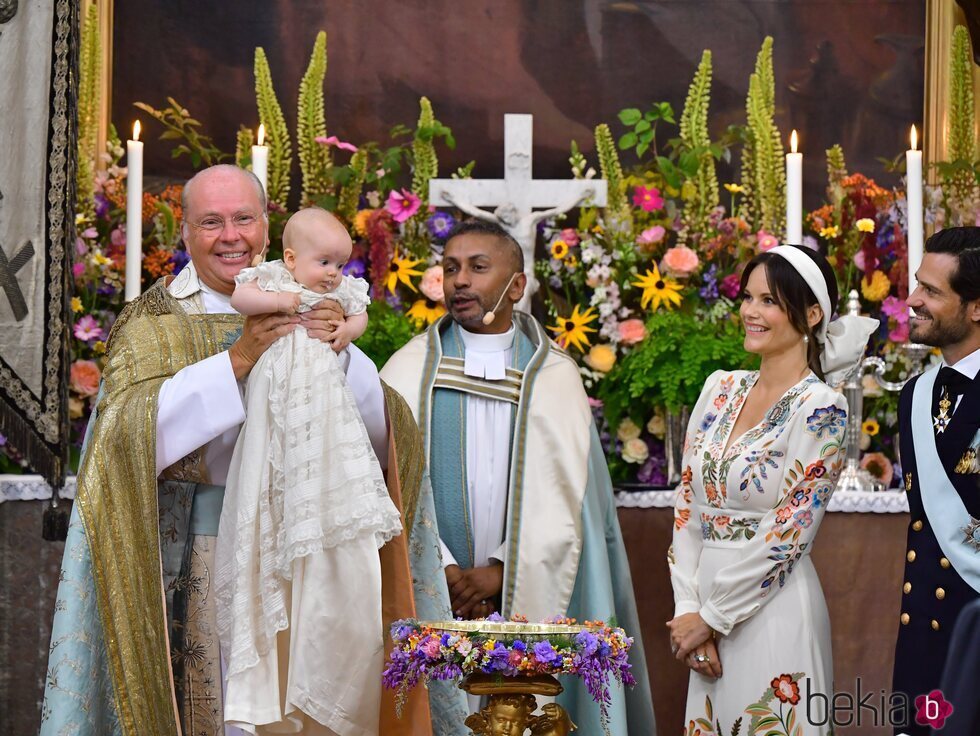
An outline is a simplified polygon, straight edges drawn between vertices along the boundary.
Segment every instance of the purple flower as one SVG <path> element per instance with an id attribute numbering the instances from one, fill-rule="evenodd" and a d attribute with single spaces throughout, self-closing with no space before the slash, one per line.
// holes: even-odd
<path id="1" fill-rule="evenodd" d="M 498 612 L 493 612 L 487 617 L 486 621 L 497 622 L 501 622 L 505 621 L 504 617 Z"/>
<path id="2" fill-rule="evenodd" d="M 353 258 L 343 267 L 343 274 L 355 278 L 363 278 L 367 271 L 366 265 L 363 259 Z"/>
<path id="3" fill-rule="evenodd" d="M 105 337 L 103 331 L 96 320 L 90 315 L 85 315 L 78 320 L 74 326 L 73 332 L 76 338 L 84 341 L 97 340 L 101 340 Z"/>
<path id="4" fill-rule="evenodd" d="M 7 441 L 6 437 L 2 434 L 0 434 L 0 447 L 2 447 L 6 445 Z"/>
<path id="5" fill-rule="evenodd" d="M 733 273 L 726 276 L 722 279 L 719 289 L 723 295 L 730 299 L 735 299 L 738 295 L 741 289 L 739 276 Z"/>
<path id="6" fill-rule="evenodd" d="M 704 273 L 702 277 L 703 281 L 703 285 L 699 290 L 699 294 L 709 305 L 718 299 L 719 295 L 717 275 L 717 264 L 712 264 Z"/>
<path id="7" fill-rule="evenodd" d="M 435 237 L 441 240 L 446 238 L 456 223 L 453 217 L 447 213 L 441 211 L 437 211 L 426 220 L 426 225 L 431 234 Z"/>
<path id="8" fill-rule="evenodd" d="M 582 655 L 587 656 L 591 656 L 598 650 L 599 642 L 595 635 L 588 631 L 582 631 L 574 637 L 576 642 L 582 649 Z"/>
<path id="9" fill-rule="evenodd" d="M 180 273 L 190 260 L 189 254 L 185 250 L 179 249 L 175 249 L 172 254 L 169 260 L 174 265 L 173 274 L 176 275 Z"/>
<path id="10" fill-rule="evenodd" d="M 96 218 L 104 219 L 108 219 L 109 211 L 110 210 L 108 201 L 102 193 L 97 193 L 94 198 Z"/>
<path id="11" fill-rule="evenodd" d="M 534 645 L 533 650 L 535 657 L 541 662 L 545 664 L 551 664 L 557 660 L 561 660 L 560 656 L 548 641 L 542 641 Z"/>

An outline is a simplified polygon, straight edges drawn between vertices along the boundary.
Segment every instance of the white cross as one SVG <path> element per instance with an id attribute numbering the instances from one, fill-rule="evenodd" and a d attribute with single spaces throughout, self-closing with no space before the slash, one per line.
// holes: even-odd
<path id="1" fill-rule="evenodd" d="M 532 178 L 532 132 L 533 116 L 528 114 L 505 114 L 505 177 L 501 180 L 457 179 L 434 179 L 429 182 L 429 202 L 437 206 L 453 206 L 470 216 L 500 224 L 517 240 L 524 254 L 528 286 L 518 308 L 529 312 L 530 299 L 537 288 L 537 281 L 534 276 L 534 255 L 537 223 L 585 203 L 601 207 L 607 202 L 607 182 L 600 179 L 536 180 Z M 480 207 L 494 207 L 491 212 Z"/>

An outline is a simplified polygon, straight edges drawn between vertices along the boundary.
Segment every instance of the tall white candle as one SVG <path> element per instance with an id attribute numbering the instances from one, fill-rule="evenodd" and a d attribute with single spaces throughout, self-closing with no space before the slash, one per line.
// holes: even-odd
<path id="1" fill-rule="evenodd" d="M 911 147 L 906 153 L 907 214 L 908 221 L 907 238 L 909 294 L 916 288 L 916 281 L 915 274 L 921 263 L 923 255 L 923 192 L 922 169 L 923 154 L 921 150 L 917 150 L 917 131 L 913 124 L 910 136 Z"/>
<path id="2" fill-rule="evenodd" d="M 257 145 L 252 145 L 252 171 L 261 183 L 266 194 L 268 196 L 267 180 L 268 158 L 268 147 L 263 145 L 265 137 L 265 129 L 263 124 L 260 124 L 257 136 Z"/>
<path id="3" fill-rule="evenodd" d="M 791 152 L 786 155 L 786 243 L 801 245 L 802 241 L 802 153 L 797 153 L 798 143 L 797 131 L 793 130 L 791 136 Z"/>
<path id="4" fill-rule="evenodd" d="M 126 250 L 125 301 L 131 301 L 140 295 L 141 290 L 143 176 L 143 142 L 139 141 L 140 125 L 138 119 L 133 125 L 133 138 L 127 141 L 127 185 Z"/>

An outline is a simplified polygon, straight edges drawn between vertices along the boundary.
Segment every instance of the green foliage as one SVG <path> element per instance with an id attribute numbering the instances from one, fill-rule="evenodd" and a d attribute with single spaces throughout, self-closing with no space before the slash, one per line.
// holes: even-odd
<path id="1" fill-rule="evenodd" d="M 450 130 L 436 121 L 431 103 L 424 95 L 420 100 L 420 113 L 412 144 L 413 166 L 412 191 L 423 200 L 420 212 L 424 212 L 428 201 L 428 182 L 438 176 L 438 160 L 434 144 L 434 139 L 437 134 L 437 126 L 446 131 Z"/>
<path id="2" fill-rule="evenodd" d="M 76 210 L 90 220 L 95 217 L 94 198 L 95 173 L 97 166 L 98 148 L 98 122 L 101 103 L 100 84 L 101 62 L 101 48 L 98 23 L 98 8 L 94 3 L 90 6 L 82 25 L 79 58 L 78 127 L 77 198 Z"/>
<path id="3" fill-rule="evenodd" d="M 371 358 L 380 370 L 390 357 L 413 337 L 417 331 L 413 321 L 384 301 L 374 300 L 369 306 L 367 311 L 371 327 L 356 342 L 357 346 Z"/>
<path id="4" fill-rule="evenodd" d="M 657 407 L 664 406 L 676 412 L 683 406 L 693 407 L 708 376 L 716 370 L 750 366 L 755 360 L 743 350 L 743 332 L 734 316 L 714 322 L 690 312 L 656 312 L 647 322 L 647 337 L 621 360 L 599 385 L 599 397 L 604 403 L 606 420 L 615 428 L 626 415 L 644 423 Z"/>
<path id="5" fill-rule="evenodd" d="M 662 120 L 671 124 L 676 124 L 673 109 L 669 102 L 653 102 L 649 110 L 643 112 L 637 108 L 627 108 L 620 111 L 618 115 L 620 122 L 630 129 L 618 139 L 618 146 L 620 150 L 634 150 L 638 158 L 642 158 L 645 153 L 652 148 L 654 156 L 657 156 L 656 137 L 656 131 L 657 123 Z"/>
<path id="6" fill-rule="evenodd" d="M 826 152 L 828 183 L 831 187 L 838 185 L 847 175 L 847 171 L 845 158 L 843 150 L 840 144 L 835 144 L 830 148 Z"/>
<path id="7" fill-rule="evenodd" d="M 958 25 L 953 32 L 950 64 L 951 68 L 949 88 L 949 113 L 948 154 L 951 166 L 941 168 L 939 173 L 944 174 L 945 184 L 954 200 L 961 202 L 970 202 L 977 197 L 977 180 L 973 168 L 977 158 L 975 126 L 973 80 L 972 75 L 973 61 L 970 37 L 966 28 Z"/>
<path id="8" fill-rule="evenodd" d="M 357 210 L 365 179 L 367 162 L 367 152 L 359 150 L 352 155 L 349 166 L 351 175 L 343 187 L 337 203 L 337 210 L 348 222 L 352 222 Z"/>
<path id="9" fill-rule="evenodd" d="M 269 148 L 269 159 L 267 185 L 269 199 L 274 202 L 286 206 L 290 189 L 290 173 L 292 162 L 292 153 L 290 137 L 282 111 L 274 90 L 271 73 L 266 55 L 262 47 L 257 47 L 255 51 L 254 70 L 257 105 L 260 123 L 265 125 L 266 139 L 265 143 Z"/>
<path id="10" fill-rule="evenodd" d="M 689 89 L 680 124 L 680 136 L 683 147 L 682 157 L 688 155 L 696 165 L 696 173 L 688 180 L 694 182 L 695 190 L 684 209 L 684 222 L 693 232 L 700 232 L 706 225 L 709 214 L 719 203 L 719 193 L 714 156 L 708 130 L 708 116 L 712 70 L 711 51 L 705 50 Z"/>
<path id="11" fill-rule="evenodd" d="M 785 184 L 784 151 L 780 133 L 774 121 L 775 109 L 775 90 L 772 57 L 772 37 L 766 37 L 758 55 L 755 70 L 750 77 L 746 104 L 747 120 L 747 136 L 742 158 L 743 214 L 754 229 L 766 231 L 779 237 L 784 231 Z"/>
<path id="12" fill-rule="evenodd" d="M 179 140 L 184 141 L 174 147 L 171 153 L 173 159 L 185 154 L 189 156 L 192 166 L 196 169 L 217 164 L 230 157 L 215 146 L 212 138 L 200 131 L 201 123 L 190 116 L 189 111 L 178 103 L 173 97 L 166 97 L 169 107 L 158 110 L 143 102 L 133 103 L 136 107 L 146 112 L 165 127 L 164 132 L 159 136 L 160 140 Z"/>
<path id="13" fill-rule="evenodd" d="M 326 175 L 332 164 L 329 148 L 316 142 L 317 137 L 326 136 L 324 97 L 324 84 L 327 66 L 326 33 L 322 30 L 317 35 L 309 64 L 300 84 L 297 109 L 297 148 L 302 180 L 301 202 L 305 203 L 327 192 L 329 181 Z"/>
<path id="14" fill-rule="evenodd" d="M 600 124 L 595 129 L 595 141 L 602 177 L 606 180 L 608 189 L 606 210 L 616 219 L 631 223 L 631 214 L 626 191 L 626 184 L 613 137 L 608 125 Z"/>
<path id="15" fill-rule="evenodd" d="M 251 150 L 253 143 L 253 130 L 241 124 L 236 135 L 236 148 L 235 159 L 236 165 L 242 168 L 249 168 L 251 165 Z"/>

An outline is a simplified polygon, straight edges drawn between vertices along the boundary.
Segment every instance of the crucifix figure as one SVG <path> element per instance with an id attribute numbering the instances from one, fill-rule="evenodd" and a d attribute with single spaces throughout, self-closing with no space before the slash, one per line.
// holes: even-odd
<path id="1" fill-rule="evenodd" d="M 530 299 L 539 286 L 534 274 L 534 254 L 538 223 L 586 202 L 596 206 L 606 206 L 607 184 L 605 180 L 536 180 L 532 178 L 532 115 L 506 114 L 505 119 L 505 175 L 503 180 L 454 179 L 434 179 L 429 182 L 429 200 L 432 205 L 454 206 L 467 215 L 500 224 L 517 240 L 523 252 L 528 286 L 517 308 L 529 312 Z"/>

